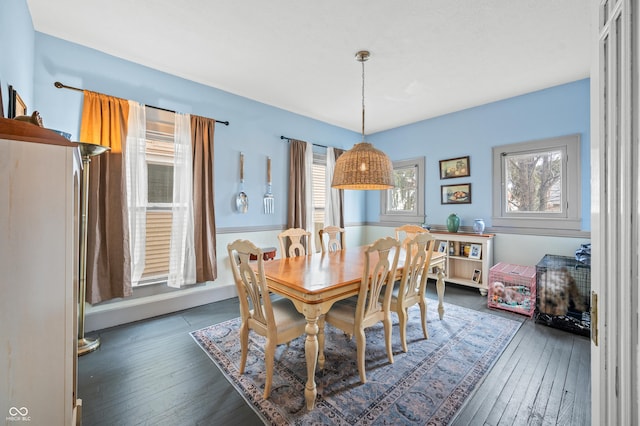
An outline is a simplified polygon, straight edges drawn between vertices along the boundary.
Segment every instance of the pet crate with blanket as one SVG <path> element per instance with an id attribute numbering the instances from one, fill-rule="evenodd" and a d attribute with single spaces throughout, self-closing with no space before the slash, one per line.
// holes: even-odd
<path id="1" fill-rule="evenodd" d="M 490 268 L 489 277 L 488 304 L 489 308 L 496 308 L 510 311 L 526 315 L 532 317 L 534 313 L 536 300 L 536 269 L 532 266 L 524 266 L 505 263 L 501 262 Z"/>
<path id="2" fill-rule="evenodd" d="M 550 326 L 586 336 L 590 336 L 590 314 L 589 305 L 591 272 L 589 264 L 574 259 L 576 258 L 546 254 L 536 266 L 537 278 L 536 322 L 545 324 Z"/>

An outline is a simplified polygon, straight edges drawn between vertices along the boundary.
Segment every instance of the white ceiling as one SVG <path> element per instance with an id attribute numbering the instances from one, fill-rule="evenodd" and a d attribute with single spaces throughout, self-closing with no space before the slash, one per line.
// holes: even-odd
<path id="1" fill-rule="evenodd" d="M 365 64 L 366 133 L 372 133 L 467 108 L 588 77 L 590 64 L 589 1 L 579 0 L 194 0 L 187 1 L 166 0 L 27 0 L 35 30 L 159 70 L 306 116 L 359 132 L 361 128 L 362 68 L 355 58 L 356 51 L 367 49 L 372 57 Z"/>

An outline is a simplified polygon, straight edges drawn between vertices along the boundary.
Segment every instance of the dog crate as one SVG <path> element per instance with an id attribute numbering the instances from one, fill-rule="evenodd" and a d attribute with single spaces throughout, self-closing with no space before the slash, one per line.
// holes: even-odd
<path id="1" fill-rule="evenodd" d="M 577 261 L 576 258 L 546 254 L 536 266 L 537 278 L 537 294 L 535 318 L 536 322 L 586 336 L 590 336 L 590 306 L 589 306 L 591 274 L 590 265 Z"/>
<path id="2" fill-rule="evenodd" d="M 535 311 L 536 297 L 536 269 L 532 266 L 524 266 L 505 263 L 501 262 L 491 267 L 489 272 L 488 295 L 488 307 L 506 310 L 526 315 L 532 317 Z"/>

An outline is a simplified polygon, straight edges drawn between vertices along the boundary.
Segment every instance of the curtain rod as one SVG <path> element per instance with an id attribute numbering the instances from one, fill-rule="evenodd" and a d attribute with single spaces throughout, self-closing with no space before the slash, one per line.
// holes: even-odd
<path id="1" fill-rule="evenodd" d="M 289 141 L 292 140 L 299 140 L 297 139 L 291 138 L 284 136 L 282 136 L 281 134 L 280 139 Z M 325 148 L 328 148 L 328 146 L 315 143 L 312 143 L 312 145 Z"/>
<path id="2" fill-rule="evenodd" d="M 82 92 L 85 90 L 78 88 L 62 84 L 62 83 L 57 81 L 53 83 L 55 87 L 61 89 L 59 88 L 64 88 Z M 144 105 L 158 110 L 168 111 L 166 112 L 176 113 L 176 111 L 150 105 Z M 223 121 L 215 120 L 215 122 L 223 124 L 227 126 L 229 125 L 229 121 Z M 99 92 L 94 92 L 97 93 Z"/>

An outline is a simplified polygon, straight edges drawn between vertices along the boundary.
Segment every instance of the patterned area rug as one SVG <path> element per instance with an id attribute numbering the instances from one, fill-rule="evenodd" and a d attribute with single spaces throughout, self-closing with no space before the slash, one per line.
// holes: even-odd
<path id="1" fill-rule="evenodd" d="M 304 336 L 295 340 L 288 346 L 282 345 L 277 348 L 275 368 L 271 396 L 265 401 L 262 396 L 265 381 L 263 339 L 251 331 L 249 352 L 245 374 L 239 375 L 240 346 L 238 336 L 239 318 L 213 325 L 191 333 L 193 337 L 266 424 L 283 425 L 387 425 L 392 424 L 443 425 L 449 422 L 479 382 L 492 366 L 521 325 L 521 322 L 445 303 L 445 318 L 441 321 L 437 318 L 436 301 L 430 301 L 428 312 L 429 339 L 423 339 L 419 318 L 420 314 L 417 305 L 409 309 L 410 319 L 407 326 L 408 353 L 401 352 L 397 317 L 392 313 L 394 364 L 389 364 L 384 345 L 384 332 L 381 323 L 366 330 L 366 359 L 367 383 L 361 385 L 357 369 L 355 339 L 349 340 L 341 331 L 327 325 L 325 347 L 326 362 L 324 369 L 316 372 L 318 392 L 315 410 L 306 411 L 304 396 L 306 370 L 304 352 Z"/>

